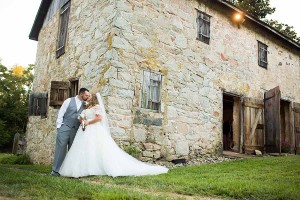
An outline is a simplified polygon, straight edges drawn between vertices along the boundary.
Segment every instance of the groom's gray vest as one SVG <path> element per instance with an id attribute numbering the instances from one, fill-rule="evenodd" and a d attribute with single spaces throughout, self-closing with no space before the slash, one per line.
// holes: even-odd
<path id="1" fill-rule="evenodd" d="M 79 114 L 82 112 L 83 108 L 82 104 L 80 108 L 77 112 L 77 107 L 75 97 L 72 97 L 68 107 L 64 115 L 63 120 L 63 124 L 64 124 L 71 128 L 76 128 L 77 130 L 80 124 L 80 123 L 78 119 Z"/>

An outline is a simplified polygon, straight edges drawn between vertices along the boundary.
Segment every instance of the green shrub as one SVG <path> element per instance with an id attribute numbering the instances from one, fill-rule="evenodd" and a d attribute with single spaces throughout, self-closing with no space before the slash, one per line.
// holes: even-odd
<path id="1" fill-rule="evenodd" d="M 29 156 L 26 154 L 17 155 L 9 154 L 4 154 L 8 156 L 2 156 L 0 159 L 0 164 L 19 164 L 21 165 L 32 164 L 32 163 Z"/>

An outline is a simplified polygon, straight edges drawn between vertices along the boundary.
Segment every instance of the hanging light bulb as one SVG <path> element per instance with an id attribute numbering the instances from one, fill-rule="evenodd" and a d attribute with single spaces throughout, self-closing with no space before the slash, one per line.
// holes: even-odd
<path id="1" fill-rule="evenodd" d="M 241 13 L 238 12 L 234 14 L 233 17 L 233 21 L 240 24 L 244 22 L 245 21 L 244 16 L 244 15 L 245 14 Z"/>

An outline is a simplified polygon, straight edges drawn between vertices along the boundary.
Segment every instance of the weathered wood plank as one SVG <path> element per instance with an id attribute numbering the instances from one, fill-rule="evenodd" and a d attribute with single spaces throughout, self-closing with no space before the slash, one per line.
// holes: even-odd
<path id="1" fill-rule="evenodd" d="M 233 141 L 234 145 L 233 147 L 233 151 L 237 152 L 239 151 L 240 139 L 240 115 L 241 107 L 240 98 L 236 97 L 234 97 L 233 114 L 233 122 L 232 126 L 233 130 Z"/>
<path id="2" fill-rule="evenodd" d="M 258 150 L 264 151 L 264 130 L 263 105 L 263 100 L 252 99 L 250 98 L 246 98 L 246 100 L 243 104 L 244 108 L 244 135 L 245 139 L 244 141 L 245 149 L 245 153 L 253 153 L 253 151 L 257 149 Z M 256 128 L 253 129 L 253 127 L 256 123 Z"/>
<path id="3" fill-rule="evenodd" d="M 244 107 L 244 128 L 245 136 L 244 140 L 245 138 L 245 143 L 246 145 L 250 145 L 249 137 L 250 133 L 250 127 L 251 129 L 250 124 L 250 107 Z"/>
<path id="4" fill-rule="evenodd" d="M 257 134 L 257 145 L 262 146 L 263 148 L 264 142 L 264 132 L 263 128 L 264 129 L 263 119 L 262 115 L 263 117 L 263 109 L 261 109 L 261 113 L 259 117 L 259 120 L 257 124 L 256 130 Z"/>
<path id="5" fill-rule="evenodd" d="M 64 103 L 62 102 L 69 97 L 70 85 L 70 83 L 69 82 L 59 81 L 51 81 L 50 99 L 49 106 L 60 106 Z"/>
<path id="6" fill-rule="evenodd" d="M 293 111 L 294 109 L 294 129 L 295 145 L 295 149 L 297 154 L 300 154 L 300 103 L 295 103 L 295 101 L 293 107 L 294 107 Z"/>
<path id="7" fill-rule="evenodd" d="M 261 110 L 260 108 L 255 116 L 254 120 L 252 122 L 250 134 L 250 138 L 251 144 L 256 145 L 257 143 L 255 136 L 256 128 L 262 112 L 262 108 Z"/>
<path id="8" fill-rule="evenodd" d="M 149 89 L 150 83 L 150 75 L 151 75 L 150 71 L 143 71 L 143 79 L 142 94 L 142 98 L 141 102 L 142 104 L 142 108 L 148 108 L 148 99 L 150 98 L 149 94 L 150 96 L 150 87 Z"/>
<path id="9" fill-rule="evenodd" d="M 250 98 L 244 98 L 244 106 L 254 108 L 264 108 L 264 104 L 263 100 L 259 100 Z"/>
<path id="10" fill-rule="evenodd" d="M 280 92 L 279 87 L 277 87 L 270 90 L 264 94 L 265 99 L 264 97 L 265 105 L 264 103 L 265 121 L 265 146 L 266 152 L 271 153 L 279 153 L 280 151 L 280 96 L 281 96 Z"/>

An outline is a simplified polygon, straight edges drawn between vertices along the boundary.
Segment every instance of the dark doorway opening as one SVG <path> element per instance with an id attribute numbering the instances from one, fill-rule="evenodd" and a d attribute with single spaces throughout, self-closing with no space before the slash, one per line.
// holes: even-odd
<path id="1" fill-rule="evenodd" d="M 232 150 L 233 146 L 233 132 L 232 128 L 233 116 L 233 98 L 227 95 L 223 95 L 223 150 Z"/>
<path id="2" fill-rule="evenodd" d="M 225 93 L 223 95 L 223 150 L 238 152 L 240 152 L 240 138 L 241 134 L 240 127 L 240 120 L 241 106 L 240 97 L 236 95 L 237 96 Z"/>

